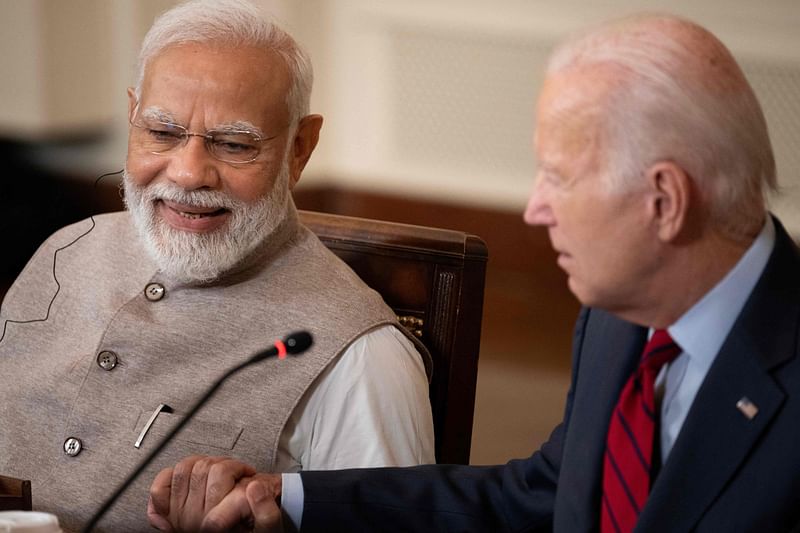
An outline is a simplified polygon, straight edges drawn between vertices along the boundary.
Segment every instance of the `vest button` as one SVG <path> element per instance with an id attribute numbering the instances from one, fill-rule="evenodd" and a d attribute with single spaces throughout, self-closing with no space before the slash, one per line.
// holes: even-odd
<path id="1" fill-rule="evenodd" d="M 71 457 L 75 457 L 81 452 L 82 448 L 82 443 L 80 439 L 73 437 L 71 437 L 66 439 L 63 446 L 65 454 Z"/>
<path id="2" fill-rule="evenodd" d="M 148 284 L 145 288 L 144 292 L 145 296 L 149 301 L 153 302 L 158 301 L 164 297 L 165 293 L 165 287 L 159 283 L 154 282 Z"/>
<path id="3" fill-rule="evenodd" d="M 116 367 L 118 362 L 118 357 L 116 353 L 112 351 L 101 351 L 97 357 L 97 362 L 100 367 L 106 371 L 110 371 Z"/>

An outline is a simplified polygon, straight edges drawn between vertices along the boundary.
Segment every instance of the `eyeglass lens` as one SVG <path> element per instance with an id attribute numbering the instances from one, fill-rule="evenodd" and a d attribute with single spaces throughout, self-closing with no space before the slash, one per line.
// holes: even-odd
<path id="1" fill-rule="evenodd" d="M 140 119 L 133 124 L 139 132 L 135 140 L 142 150 L 160 154 L 186 144 L 189 137 L 196 136 L 203 137 L 207 148 L 210 154 L 221 161 L 242 163 L 253 161 L 259 155 L 262 139 L 250 132 L 208 130 L 205 134 L 191 133 L 184 127 L 179 125 L 144 119 Z"/>

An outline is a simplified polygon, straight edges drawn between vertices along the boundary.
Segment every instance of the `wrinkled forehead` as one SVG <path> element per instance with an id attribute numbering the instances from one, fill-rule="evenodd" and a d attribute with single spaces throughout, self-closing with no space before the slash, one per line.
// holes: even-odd
<path id="1" fill-rule="evenodd" d="M 146 66 L 138 103 L 142 110 L 147 110 L 150 115 L 181 122 L 196 113 L 205 114 L 204 121 L 212 119 L 218 122 L 246 121 L 253 122 L 280 120 L 285 121 L 288 116 L 288 97 L 291 82 L 289 70 L 283 58 L 273 51 L 251 46 L 234 47 L 201 43 L 186 43 L 165 48 L 150 60 Z"/>
<path id="2" fill-rule="evenodd" d="M 602 128 L 608 103 L 620 81 L 611 69 L 592 67 L 581 67 L 550 74 L 543 84 L 537 106 L 536 116 L 535 143 L 537 151 L 558 151 L 574 154 L 581 152 L 588 146 L 597 146 L 603 135 Z"/>
<path id="3" fill-rule="evenodd" d="M 273 49 L 246 43 L 231 43 L 224 41 L 189 41 L 171 44 L 161 49 L 148 59 L 144 67 L 144 79 L 155 73 L 161 76 L 167 68 L 176 69 L 182 67 L 189 69 L 199 66 L 214 66 L 213 70 L 202 71 L 199 73 L 225 79 L 242 80 L 252 79 L 255 83 L 273 84 L 288 91 L 291 75 L 290 69 L 285 57 Z"/>

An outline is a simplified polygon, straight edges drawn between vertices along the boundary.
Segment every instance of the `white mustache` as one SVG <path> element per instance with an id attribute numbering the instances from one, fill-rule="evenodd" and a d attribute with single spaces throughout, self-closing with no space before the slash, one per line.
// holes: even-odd
<path id="1" fill-rule="evenodd" d="M 245 207 L 245 203 L 230 196 L 224 192 L 203 190 L 187 191 L 175 185 L 163 182 L 150 185 L 141 192 L 147 201 L 164 200 L 178 203 L 183 205 L 209 208 L 235 210 Z"/>

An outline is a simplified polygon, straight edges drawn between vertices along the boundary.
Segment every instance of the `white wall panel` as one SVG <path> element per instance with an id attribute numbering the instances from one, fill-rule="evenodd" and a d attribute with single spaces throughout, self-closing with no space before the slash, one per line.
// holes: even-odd
<path id="1" fill-rule="evenodd" d="M 740 60 L 763 103 L 774 143 L 784 195 L 773 202 L 778 212 L 800 235 L 800 30 L 800 3 L 796 0 L 658 0 L 550 1 L 540 0 L 257 0 L 285 24 L 310 50 L 317 74 L 312 109 L 326 116 L 320 143 L 302 183 L 326 182 L 387 193 L 516 210 L 523 207 L 535 167 L 530 148 L 534 104 L 545 57 L 554 43 L 568 32 L 589 23 L 643 9 L 662 9 L 691 17 L 718 34 Z M 119 168 L 125 156 L 125 88 L 133 81 L 137 48 L 154 15 L 174 4 L 175 0 L 0 0 L 0 74 L 0 135 L 19 134 L 27 138 L 42 138 L 106 127 L 110 132 L 107 140 L 76 151 L 73 147 L 47 154 L 51 163 L 92 172 Z"/>
<path id="2" fill-rule="evenodd" d="M 800 234 L 800 36 L 800 4 L 794 0 L 755 2 L 744 0 L 647 2 L 630 0 L 583 2 L 428 0 L 385 1 L 366 0 L 313 0 L 303 9 L 304 33 L 313 37 L 308 44 L 320 73 L 315 87 L 317 110 L 327 116 L 320 149 L 307 172 L 343 185 L 389 193 L 519 210 L 523 207 L 535 167 L 530 149 L 533 107 L 547 53 L 560 38 L 583 25 L 643 9 L 658 9 L 688 16 L 715 31 L 740 60 L 762 102 L 770 126 L 784 194 L 772 203 L 794 232 Z"/>

